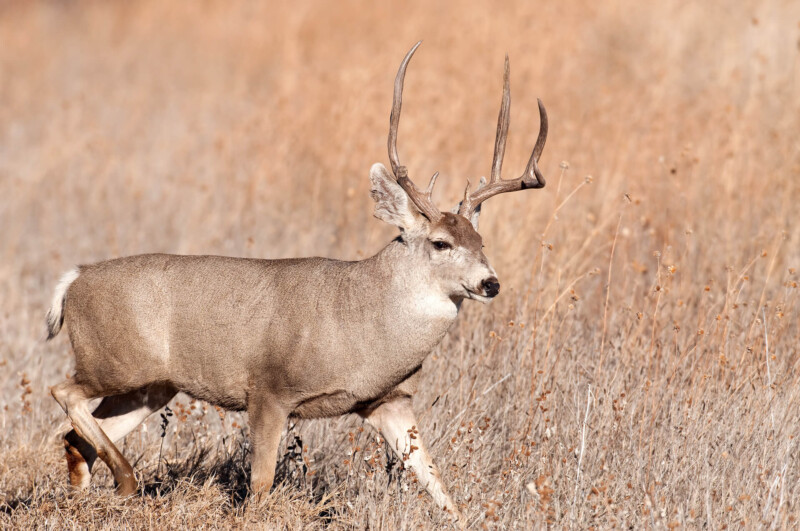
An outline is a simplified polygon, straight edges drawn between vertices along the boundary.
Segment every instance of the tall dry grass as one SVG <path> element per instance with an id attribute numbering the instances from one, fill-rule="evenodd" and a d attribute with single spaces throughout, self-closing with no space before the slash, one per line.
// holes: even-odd
<path id="1" fill-rule="evenodd" d="M 5 527 L 323 527 L 411 528 L 447 524 L 426 495 L 354 417 L 289 425 L 278 464 L 282 483 L 261 506 L 247 502 L 247 419 L 178 396 L 164 429 L 156 417 L 124 439 L 124 450 L 142 476 L 142 496 L 122 501 L 110 494 L 111 478 L 102 465 L 90 493 L 69 493 L 58 435 L 66 429 L 65 418 L 46 390 L 72 369 L 68 341 L 43 342 L 43 316 L 58 276 L 74 264 L 145 252 L 202 253 L 265 257 L 320 255 L 352 259 L 375 253 L 394 233 L 371 216 L 367 171 L 372 162 L 384 161 L 392 78 L 403 54 L 416 39 L 425 39 L 409 70 L 399 146 L 412 175 L 424 181 L 435 169 L 442 172 L 437 200 L 449 207 L 466 181 L 489 172 L 504 53 L 511 57 L 513 105 L 506 172 L 522 171 L 537 131 L 536 96 L 547 104 L 552 128 L 541 166 L 549 180 L 545 190 L 494 198 L 483 212 L 482 231 L 505 292 L 489 306 L 466 304 L 455 326 L 425 364 L 425 380 L 415 401 L 423 435 L 472 527 L 538 527 L 796 527 L 798 514 L 798 378 L 800 232 L 796 226 L 800 187 L 800 4 L 793 2 L 640 3 L 616 2 L 382 4 L 303 2 L 295 5 L 209 2 L 7 2 L 0 4 L 0 428 L 0 526 Z"/>

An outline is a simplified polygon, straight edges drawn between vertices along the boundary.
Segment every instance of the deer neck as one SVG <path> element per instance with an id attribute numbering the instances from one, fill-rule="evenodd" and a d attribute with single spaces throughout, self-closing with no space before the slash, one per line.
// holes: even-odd
<path id="1" fill-rule="evenodd" d="M 384 279 L 385 290 L 382 295 L 389 314 L 395 316 L 399 323 L 404 323 L 422 337 L 425 343 L 435 340 L 434 346 L 444 335 L 457 316 L 461 301 L 452 299 L 449 294 L 445 293 L 435 281 L 436 276 L 430 265 L 398 238 L 391 242 L 375 256 L 364 262 L 370 262 L 370 266 L 381 272 L 376 276 Z"/>

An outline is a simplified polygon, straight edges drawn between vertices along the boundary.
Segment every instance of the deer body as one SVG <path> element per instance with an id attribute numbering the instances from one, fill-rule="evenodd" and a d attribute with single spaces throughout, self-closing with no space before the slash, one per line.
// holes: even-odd
<path id="1" fill-rule="evenodd" d="M 425 284 L 427 272 L 411 267 L 398 269 L 405 256 L 403 243 L 393 242 L 377 255 L 364 261 L 348 262 L 317 258 L 280 260 L 263 260 L 210 256 L 141 255 L 84 266 L 67 293 L 64 315 L 76 355 L 76 372 L 82 382 L 98 392 L 121 395 L 161 380 L 194 397 L 229 409 L 246 410 L 248 392 L 267 392 L 298 417 L 315 417 L 345 414 L 377 400 L 418 369 L 429 352 L 440 341 L 457 315 L 457 304 L 443 295 L 423 301 L 416 294 L 430 291 Z M 415 333 L 409 336 L 406 325 L 410 323 Z M 388 288 L 375 290 L 376 283 Z"/>
<path id="2" fill-rule="evenodd" d="M 401 234 L 372 258 L 350 262 L 319 258 L 264 260 L 213 256 L 139 255 L 82 266 L 64 276 L 58 285 L 46 320 L 51 340 L 65 323 L 76 359 L 74 376 L 50 389 L 74 427 L 64 438 L 70 483 L 79 489 L 89 486 L 92 467 L 98 457 L 111 468 L 120 495 L 133 494 L 138 487 L 132 467 L 114 444 L 180 392 L 225 408 L 247 411 L 252 445 L 251 490 L 258 495 L 272 487 L 280 435 L 288 417 L 311 418 L 356 413 L 376 428 L 440 506 L 459 519 L 458 511 L 443 486 L 437 469 L 418 434 L 411 404 L 423 361 L 451 327 L 465 298 L 487 302 L 499 293 L 499 282 L 483 251 L 482 239 L 477 230 L 481 203 L 495 194 L 545 186 L 537 165 L 547 134 L 547 117 L 540 101 L 541 131 L 524 174 L 516 180 L 499 178 L 508 127 L 509 91 L 508 58 L 491 177 L 470 194 L 469 185 L 454 212 L 440 212 L 430 199 L 436 173 L 425 193 L 418 190 L 399 161 L 396 144 L 405 69 L 419 42 L 406 56 L 396 76 L 388 145 L 392 174 L 381 164 L 374 164 L 370 172 L 376 217 L 399 228 Z M 104 400 L 90 413 L 89 401 L 100 396 Z"/>

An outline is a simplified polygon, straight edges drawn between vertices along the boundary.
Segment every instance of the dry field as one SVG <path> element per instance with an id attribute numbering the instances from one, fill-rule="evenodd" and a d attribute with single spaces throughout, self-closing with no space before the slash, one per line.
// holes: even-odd
<path id="1" fill-rule="evenodd" d="M 246 415 L 225 413 L 181 395 L 170 405 L 172 416 L 151 419 L 121 445 L 141 477 L 141 496 L 119 500 L 103 465 L 88 493 L 69 492 L 59 436 L 66 430 L 65 417 L 47 391 L 73 367 L 66 335 L 45 344 L 43 316 L 59 276 L 75 264 L 146 252 L 278 257 L 320 255 L 354 260 L 377 252 L 395 233 L 373 217 L 367 170 L 374 161 L 388 162 L 385 148 L 393 76 L 411 43 L 425 40 L 409 68 L 399 147 L 413 177 L 423 182 L 436 169 L 442 173 L 436 199 L 449 209 L 467 180 L 488 174 L 502 83 L 503 54 L 510 53 L 513 103 L 506 172 L 522 171 L 537 131 L 536 96 L 546 103 L 552 126 L 540 167 L 549 180 L 546 189 L 495 198 L 485 207 L 481 229 L 504 292 L 488 306 L 467 302 L 448 336 L 425 363 L 424 382 L 415 400 L 423 436 L 473 528 L 794 528 L 800 515 L 800 228 L 800 2 L 767 2 L 640 2 L 458 3 L 404 2 L 403 8 L 355 2 L 242 3 L 214 2 L 1 2 L 0 18 L 0 528 L 316 527 L 390 529 L 449 525 L 425 493 L 355 416 L 288 425 L 279 460 L 279 485 L 261 505 L 247 502 L 248 452 Z"/>

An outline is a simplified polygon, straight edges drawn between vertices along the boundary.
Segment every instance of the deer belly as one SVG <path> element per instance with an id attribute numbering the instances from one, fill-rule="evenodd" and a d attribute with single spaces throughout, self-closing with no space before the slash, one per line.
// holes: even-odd
<path id="1" fill-rule="evenodd" d="M 291 416 L 304 419 L 336 416 L 359 410 L 371 401 L 361 400 L 351 393 L 345 390 L 336 390 L 336 391 L 321 393 L 307 398 L 298 404 L 294 410 Z"/>

